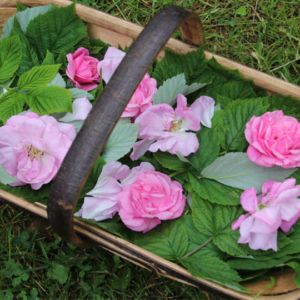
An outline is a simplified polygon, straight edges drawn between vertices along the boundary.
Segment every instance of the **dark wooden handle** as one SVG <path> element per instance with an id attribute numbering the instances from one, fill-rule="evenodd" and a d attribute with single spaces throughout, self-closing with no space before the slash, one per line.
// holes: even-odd
<path id="1" fill-rule="evenodd" d="M 108 138 L 122 113 L 145 74 L 166 42 L 179 27 L 182 33 L 182 36 L 185 41 L 198 46 L 204 44 L 204 35 L 201 21 L 197 15 L 183 8 L 175 6 L 169 6 L 159 12 L 145 28 L 131 47 L 107 85 L 88 116 L 65 158 L 53 184 L 50 193 L 47 210 L 49 221 L 53 228 L 63 239 L 72 244 L 82 247 L 92 246 L 76 234 L 73 228 L 73 217 L 78 198 L 88 176 L 97 158 L 100 154 Z"/>

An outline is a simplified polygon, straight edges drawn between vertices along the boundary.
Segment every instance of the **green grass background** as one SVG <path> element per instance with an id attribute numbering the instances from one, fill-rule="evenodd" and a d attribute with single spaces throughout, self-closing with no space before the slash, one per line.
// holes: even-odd
<path id="1" fill-rule="evenodd" d="M 26 300 L 51 299 L 224 299 L 213 293 L 204 291 L 181 284 L 165 278 L 160 278 L 154 273 L 144 270 L 113 255 L 98 247 L 87 250 L 78 249 L 62 241 L 43 223 L 25 213 L 0 202 L 0 299 L 22 299 Z M 176 4 L 192 10 L 197 13 L 203 22 L 206 38 L 205 49 L 212 52 L 232 59 L 253 68 L 295 84 L 300 84 L 299 72 L 300 64 L 300 0 L 288 1 L 252 0 L 242 1 L 234 0 L 178 1 L 160 0 L 152 1 L 114 0 L 110 1 L 100 0 L 82 0 L 81 3 L 144 26 L 160 9 L 169 4 Z"/>

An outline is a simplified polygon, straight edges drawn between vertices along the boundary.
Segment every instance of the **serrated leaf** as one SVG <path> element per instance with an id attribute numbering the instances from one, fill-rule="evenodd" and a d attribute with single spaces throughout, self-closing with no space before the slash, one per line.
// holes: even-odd
<path id="1" fill-rule="evenodd" d="M 178 75 L 166 80 L 163 84 L 153 96 L 153 104 L 157 104 L 166 103 L 172 106 L 176 103 L 176 100 L 179 94 L 187 95 L 205 86 L 206 84 L 207 83 L 200 84 L 202 83 L 194 83 L 190 86 L 188 86 L 187 87 L 184 73 Z"/>
<path id="2" fill-rule="evenodd" d="M 235 270 L 231 269 L 229 265 L 223 261 L 215 257 L 203 256 L 199 257 L 195 256 L 191 256 L 193 257 L 181 258 L 180 261 L 188 270 L 193 276 L 208 279 L 213 279 L 221 282 L 223 281 L 229 283 L 233 281 L 239 281 L 242 279 Z"/>
<path id="3" fill-rule="evenodd" d="M 154 157 L 162 166 L 171 170 L 178 171 L 184 171 L 188 169 L 188 164 L 184 162 L 183 162 L 175 155 L 170 154 L 170 153 L 158 151 L 159 152 L 154 153 Z"/>
<path id="4" fill-rule="evenodd" d="M 189 180 L 192 185 L 193 190 L 202 198 L 208 200 L 212 203 L 215 203 L 223 205 L 240 205 L 240 198 L 242 191 L 231 187 L 226 186 L 217 182 L 216 181 L 204 178 L 197 178 L 193 173 L 189 172 Z"/>
<path id="5" fill-rule="evenodd" d="M 164 221 L 164 222 L 145 234 L 141 233 L 135 233 L 134 243 L 142 248 L 147 250 L 168 260 L 175 261 L 177 260 L 185 254 L 188 246 L 188 239 L 186 229 L 182 225 L 180 219 L 169 221 Z"/>
<path id="6" fill-rule="evenodd" d="M 15 178 L 8 174 L 3 167 L 3 166 L 0 165 L 0 182 L 5 185 L 15 182 L 19 181 Z"/>
<path id="7" fill-rule="evenodd" d="M 208 128 L 203 126 L 200 131 L 199 130 L 196 134 L 199 142 L 199 147 L 196 153 L 189 155 L 186 159 L 200 172 L 206 167 L 212 163 L 218 157 L 220 148 L 219 145 L 219 139 L 216 130 L 213 128 Z"/>
<path id="8" fill-rule="evenodd" d="M 33 48 L 30 44 L 21 28 L 17 18 L 14 18 L 12 32 L 11 30 L 11 35 L 19 35 L 21 41 L 23 54 L 20 66 L 17 72 L 17 75 L 20 76 L 25 72 L 30 70 L 32 67 L 40 65 L 39 64 L 39 60 L 37 54 Z"/>
<path id="9" fill-rule="evenodd" d="M 76 100 L 74 99 L 80 98 L 87 97 L 88 100 L 94 100 L 94 99 L 93 95 L 86 91 L 81 89 L 75 88 L 69 88 L 71 89 L 67 89 L 71 92 L 72 98 L 72 99 Z"/>
<path id="10" fill-rule="evenodd" d="M 23 109 L 24 101 L 22 95 L 15 90 L 9 90 L 8 92 L 1 96 L 0 101 L 0 118 L 5 125 L 7 118 L 8 120 L 11 116 L 19 114 Z"/>
<path id="11" fill-rule="evenodd" d="M 241 99 L 245 99 L 257 97 L 249 81 L 236 81 L 234 82 L 229 82 L 223 85 L 222 88 L 222 93 L 221 95 L 234 100 Z"/>
<path id="12" fill-rule="evenodd" d="M 28 8 L 24 5 L 23 5 L 17 1 L 16 0 L 17 8 L 17 12 L 26 10 Z"/>
<path id="13" fill-rule="evenodd" d="M 53 65 L 55 64 L 55 60 L 53 54 L 47 50 L 47 52 L 46 56 L 43 61 L 42 64 L 43 65 Z"/>
<path id="14" fill-rule="evenodd" d="M 59 68 L 60 65 L 48 65 L 46 66 L 38 66 L 34 67 L 30 70 L 24 73 L 20 78 L 17 85 L 18 89 L 23 90 L 29 90 L 42 86 L 44 86 L 50 83 L 54 78 L 58 72 Z"/>
<path id="15" fill-rule="evenodd" d="M 126 154 L 132 149 L 133 145 L 136 141 L 139 127 L 139 124 L 117 124 L 109 138 L 107 142 L 101 155 L 107 163 L 111 161 L 117 160 L 122 157 Z"/>
<path id="16" fill-rule="evenodd" d="M 266 181 L 272 180 L 276 181 L 281 182 L 286 178 L 296 171 L 296 168 L 290 169 L 282 168 L 278 166 L 267 168 L 258 165 L 249 160 L 247 153 L 229 153 L 225 155 L 217 158 L 212 164 L 205 168 L 202 172 L 203 177 L 205 178 L 214 180 L 228 186 L 238 188 L 244 190 L 249 188 L 254 187 L 259 194 L 262 188 L 262 184 Z"/>
<path id="17" fill-rule="evenodd" d="M 277 94 L 279 95 L 273 95 L 268 98 L 270 106 L 268 111 L 282 110 L 284 113 L 286 115 L 298 118 L 299 120 L 300 116 L 300 99 L 296 99 L 289 96 L 285 96 L 281 95 Z"/>
<path id="18" fill-rule="evenodd" d="M 30 42 L 39 54 L 40 60 L 42 60 L 46 55 L 47 50 L 57 56 L 62 50 L 70 48 L 74 46 L 82 39 L 86 37 L 87 31 L 86 27 L 83 22 L 75 13 L 75 2 L 67 7 L 55 8 L 47 12 L 43 15 L 38 15 L 35 19 L 30 21 L 27 27 L 26 34 Z"/>
<path id="19" fill-rule="evenodd" d="M 19 67 L 20 63 L 22 59 L 22 47 L 21 42 L 19 36 L 15 36 L 3 39 L 0 40 L 0 83 L 4 82 L 8 80 L 13 77 L 14 73 L 16 72 Z"/>
<path id="20" fill-rule="evenodd" d="M 295 270 L 294 281 L 296 285 L 297 285 L 299 289 L 300 287 L 300 264 L 298 262 L 294 261 L 287 263 L 286 265 L 294 269 Z"/>
<path id="21" fill-rule="evenodd" d="M 48 85 L 49 86 L 57 86 L 62 88 L 66 88 L 66 83 L 63 78 L 58 72 L 55 77 L 53 79 Z"/>
<path id="22" fill-rule="evenodd" d="M 268 107 L 264 105 L 262 97 L 257 99 L 241 100 L 235 101 L 229 105 L 223 110 L 221 111 L 222 117 L 218 119 L 218 123 L 216 124 L 216 128 L 218 132 L 222 148 L 228 151 L 244 151 L 248 144 L 245 138 L 244 132 L 247 124 L 249 122 L 253 115 L 259 116 L 265 113 L 267 108 Z"/>
<path id="23" fill-rule="evenodd" d="M 28 104 L 33 111 L 41 115 L 53 113 L 58 112 L 72 112 L 72 100 L 71 93 L 66 89 L 60 87 L 52 86 L 48 87 L 42 87 L 36 88 L 31 90 L 29 94 L 24 94 L 25 99 Z"/>

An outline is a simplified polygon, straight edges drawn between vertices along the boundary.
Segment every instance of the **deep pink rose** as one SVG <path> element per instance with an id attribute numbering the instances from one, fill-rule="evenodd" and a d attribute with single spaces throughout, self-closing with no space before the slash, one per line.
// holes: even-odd
<path id="1" fill-rule="evenodd" d="M 124 111 L 121 117 L 130 117 L 135 118 L 145 111 L 149 107 L 152 105 L 153 97 L 157 90 L 157 83 L 155 79 L 151 78 L 147 72 L 133 95 Z M 101 68 L 102 79 L 107 83 L 121 62 L 126 53 L 118 49 L 113 47 L 109 47 L 105 55 L 103 60 L 98 63 L 98 74 Z"/>
<path id="2" fill-rule="evenodd" d="M 300 185 L 295 185 L 297 181 L 293 178 L 285 180 L 282 184 L 281 182 L 269 181 L 265 182 L 262 188 L 262 194 L 257 197 L 255 188 L 251 188 L 244 191 L 241 196 L 241 204 L 244 210 L 248 212 L 248 213 L 239 217 L 236 221 L 232 223 L 232 230 L 240 229 L 240 237 L 237 243 L 249 243 L 249 247 L 255 250 L 260 249 L 265 250 L 272 249 L 277 252 L 277 232 L 280 227 L 284 232 L 288 232 L 300 217 L 300 199 L 297 198 L 300 196 Z"/>
<path id="3" fill-rule="evenodd" d="M 89 56 L 89 51 L 82 47 L 76 50 L 74 54 L 67 54 L 68 64 L 66 71 L 67 76 L 68 76 L 75 86 L 77 88 L 82 89 L 88 91 L 95 89 L 100 81 L 100 75 L 97 69 L 97 65 L 99 61 L 96 58 Z"/>
<path id="4" fill-rule="evenodd" d="M 162 173 L 154 171 L 144 171 L 139 174 L 136 179 L 130 185 L 125 185 L 122 191 L 117 197 L 120 208 L 119 214 L 124 224 L 131 229 L 135 231 L 140 231 L 147 232 L 161 223 L 161 220 L 168 220 L 177 218 L 182 215 L 186 201 L 186 197 L 182 194 L 183 190 L 181 184 L 175 181 L 171 181 L 170 177 Z"/>
<path id="5" fill-rule="evenodd" d="M 7 120 L 6 124 L 0 128 L 0 164 L 3 166 L 7 173 L 19 180 L 19 182 L 13 183 L 14 186 L 19 185 L 30 184 L 33 189 L 39 189 L 42 185 L 50 182 L 56 175 L 60 166 L 76 135 L 76 133 L 74 125 L 60 123 L 54 118 L 50 116 L 40 116 L 32 111 L 25 114 L 13 116 Z"/>
<path id="6" fill-rule="evenodd" d="M 133 147 L 133 151 L 130 157 L 132 160 L 136 160 L 148 150 L 152 152 L 155 152 L 159 150 L 173 154 L 179 153 L 184 156 L 187 156 L 192 153 L 195 153 L 199 147 L 199 143 L 196 134 L 188 131 L 190 130 L 197 131 L 200 129 L 200 117 L 194 112 L 192 108 L 187 107 L 187 100 L 183 95 L 179 94 L 177 100 L 177 107 L 175 110 L 170 105 L 165 103 L 154 105 L 149 108 L 135 120 L 135 124 L 140 124 L 138 135 L 138 137 L 141 141 L 136 142 Z"/>
<path id="7" fill-rule="evenodd" d="M 276 165 L 285 168 L 292 168 L 300 166 L 300 124 L 296 118 L 285 116 L 282 111 L 276 111 L 272 112 L 268 112 L 259 117 L 253 116 L 246 126 L 245 136 L 250 145 L 249 146 L 247 152 L 249 159 L 260 166 L 271 167 Z"/>

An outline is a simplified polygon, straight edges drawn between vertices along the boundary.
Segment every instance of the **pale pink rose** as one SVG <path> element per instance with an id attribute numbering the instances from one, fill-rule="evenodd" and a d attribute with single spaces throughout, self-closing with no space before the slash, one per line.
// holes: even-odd
<path id="1" fill-rule="evenodd" d="M 86 219 L 93 219 L 97 221 L 100 221 L 111 218 L 119 211 L 119 205 L 117 200 L 118 194 L 122 192 L 124 186 L 130 184 L 135 181 L 138 175 L 142 172 L 155 169 L 150 163 L 142 163 L 141 165 L 130 170 L 128 166 L 124 165 L 116 161 L 112 161 L 104 166 L 95 187 L 89 192 L 86 194 L 93 197 L 85 197 L 84 202 L 82 207 L 76 215 Z"/>
<path id="2" fill-rule="evenodd" d="M 207 127 L 211 128 L 212 124 L 211 125 L 211 120 L 214 114 L 214 109 L 215 101 L 213 98 L 206 96 L 201 96 L 200 98 L 196 99 L 192 105 L 189 107 L 199 116 L 201 124 Z"/>
<path id="3" fill-rule="evenodd" d="M 179 153 L 183 156 L 187 156 L 192 153 L 195 153 L 199 147 L 199 143 L 196 134 L 191 132 L 185 132 L 188 130 L 198 131 L 200 128 L 200 120 L 198 116 L 191 108 L 187 107 L 187 100 L 183 95 L 179 94 L 177 100 L 177 108 L 174 110 L 169 104 L 160 104 L 154 105 L 149 108 L 135 120 L 135 124 L 140 124 L 138 138 L 142 140 L 134 144 L 131 159 L 136 160 L 148 150 L 151 152 L 155 152 L 159 150 L 173 154 Z"/>
<path id="4" fill-rule="evenodd" d="M 75 86 L 77 88 L 82 89 L 88 91 L 95 89 L 100 81 L 100 75 L 97 69 L 97 65 L 99 61 L 96 58 L 89 56 L 89 51 L 82 47 L 78 49 L 72 55 L 71 53 L 67 54 L 68 64 L 66 71 L 67 76 L 68 76 Z"/>
<path id="5" fill-rule="evenodd" d="M 181 184 L 175 181 L 171 181 L 170 177 L 162 173 L 154 171 L 144 171 L 139 174 L 136 179 L 131 184 L 124 186 L 123 190 L 118 196 L 118 202 L 120 207 L 119 214 L 124 224 L 132 230 L 146 232 L 152 229 L 161 223 L 161 220 L 168 220 L 180 217 L 184 209 L 186 201 Z"/>
<path id="6" fill-rule="evenodd" d="M 232 230 L 240 229 L 240 237 L 237 243 L 249 243 L 249 247 L 255 250 L 260 249 L 265 250 L 272 249 L 277 252 L 277 232 L 280 227 L 284 232 L 288 232 L 300 217 L 300 199 L 297 198 L 300 196 L 300 185 L 295 185 L 297 181 L 293 178 L 285 180 L 283 183 L 272 181 L 265 182 L 262 188 L 262 194 L 257 197 L 255 188 L 251 188 L 244 191 L 241 196 L 241 204 L 244 210 L 248 212 L 248 213 L 239 217 L 236 221 L 232 223 Z"/>
<path id="7" fill-rule="evenodd" d="M 146 73 L 133 95 L 123 113 L 120 117 L 130 117 L 135 118 L 145 111 L 149 107 L 152 105 L 153 100 L 153 96 L 157 90 L 157 83 L 155 79 L 151 78 L 148 73 Z M 109 47 L 105 55 L 103 60 L 98 63 L 98 72 L 99 74 L 101 69 L 102 79 L 107 83 L 119 65 L 125 55 L 126 54 L 122 51 L 113 47 Z"/>
<path id="8" fill-rule="evenodd" d="M 249 159 L 260 166 L 271 167 L 276 165 L 285 168 L 292 168 L 300 166 L 300 124 L 296 118 L 285 116 L 282 111 L 276 111 L 272 112 L 268 112 L 259 117 L 253 116 L 246 126 L 245 136 L 250 145 L 249 146 L 247 152 Z"/>
<path id="9" fill-rule="evenodd" d="M 20 181 L 10 185 L 21 185 L 30 184 L 33 189 L 39 189 L 42 185 L 50 182 L 56 175 L 60 166 L 76 135 L 74 125 L 60 123 L 54 118 L 50 116 L 40 116 L 32 111 L 25 114 L 13 116 L 7 120 L 6 124 L 0 128 L 0 163 L 8 173 Z"/>

